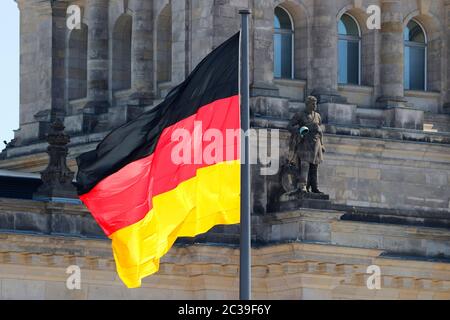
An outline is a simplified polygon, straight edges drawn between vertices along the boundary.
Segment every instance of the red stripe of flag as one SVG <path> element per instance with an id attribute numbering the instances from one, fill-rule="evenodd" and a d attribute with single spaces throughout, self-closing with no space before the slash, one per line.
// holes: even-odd
<path id="1" fill-rule="evenodd" d="M 236 130 L 240 129 L 239 108 L 239 96 L 235 96 L 218 100 L 200 108 L 197 113 L 165 129 L 159 139 L 154 153 L 142 159 L 132 162 L 117 172 L 109 176 L 96 185 L 94 189 L 79 198 L 87 205 L 97 222 L 108 236 L 118 230 L 131 225 L 143 219 L 152 208 L 152 198 L 174 189 L 182 182 L 194 177 L 198 169 L 211 165 L 202 159 L 201 155 L 197 155 L 197 161 L 200 156 L 200 163 L 184 164 L 175 164 L 171 158 L 173 148 L 180 142 L 172 141 L 172 133 L 178 129 L 186 129 L 192 136 L 195 126 L 195 122 L 201 123 L 202 137 L 206 130 L 215 129 L 221 133 L 224 140 L 222 145 L 224 161 L 239 160 L 239 144 L 234 141 L 226 141 L 227 130 Z M 201 146 L 192 146 L 194 150 L 201 151 L 212 142 L 203 142 Z M 225 158 L 231 154 L 233 159 Z"/>

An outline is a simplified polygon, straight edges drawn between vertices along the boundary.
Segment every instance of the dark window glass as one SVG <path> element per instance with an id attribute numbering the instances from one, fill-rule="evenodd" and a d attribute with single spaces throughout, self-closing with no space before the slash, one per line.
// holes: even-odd
<path id="1" fill-rule="evenodd" d="M 426 78 L 425 74 L 426 70 L 426 36 L 421 26 L 412 19 L 408 24 L 404 31 L 405 48 L 404 53 L 404 57 L 405 61 L 404 66 L 404 86 L 406 90 L 426 90 Z"/>
<path id="2" fill-rule="evenodd" d="M 359 37 L 359 29 L 357 24 L 353 18 L 346 14 L 344 14 L 339 22 L 338 29 L 339 34 L 342 35 L 352 36 Z"/>
<path id="3" fill-rule="evenodd" d="M 411 20 L 405 29 L 404 34 L 404 40 L 407 41 L 412 42 L 421 43 L 425 44 L 425 35 L 421 27 L 418 23 L 413 20 Z"/>
<path id="4" fill-rule="evenodd" d="M 339 40 L 339 83 L 346 84 L 352 84 L 359 85 L 359 42 L 354 42 L 346 40 Z"/>
<path id="5" fill-rule="evenodd" d="M 425 48 L 421 47 L 413 47 L 405 46 L 405 89 L 410 90 L 425 90 Z"/>
<path id="6" fill-rule="evenodd" d="M 293 31 L 291 19 L 288 14 L 284 9 L 278 7 L 275 9 L 274 26 L 275 31 L 274 36 L 274 77 L 279 78 L 293 78 Z"/>
<path id="7" fill-rule="evenodd" d="M 339 61 L 338 70 L 338 81 L 342 84 L 350 84 L 359 85 L 360 79 L 360 35 L 358 26 L 355 20 L 347 14 L 344 14 L 339 22 L 338 27 L 339 38 L 338 45 L 338 56 Z"/>
<path id="8" fill-rule="evenodd" d="M 292 30 L 292 25 L 291 20 L 287 12 L 283 9 L 279 7 L 278 6 L 275 10 L 274 25 L 275 29 L 279 29 Z"/>

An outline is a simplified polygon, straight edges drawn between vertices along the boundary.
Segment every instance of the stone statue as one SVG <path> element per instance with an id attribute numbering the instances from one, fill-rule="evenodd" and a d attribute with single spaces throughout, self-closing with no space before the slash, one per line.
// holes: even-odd
<path id="1" fill-rule="evenodd" d="M 321 117 L 317 111 L 317 99 L 313 96 L 308 96 L 306 103 L 306 107 L 305 111 L 295 114 L 289 124 L 288 129 L 291 133 L 291 137 L 289 147 L 289 161 L 300 169 L 299 188 L 302 193 L 311 192 L 317 194 L 323 194 L 318 187 L 318 166 L 323 160 L 323 154 L 325 150 L 323 142 L 323 134 L 321 126 Z"/>

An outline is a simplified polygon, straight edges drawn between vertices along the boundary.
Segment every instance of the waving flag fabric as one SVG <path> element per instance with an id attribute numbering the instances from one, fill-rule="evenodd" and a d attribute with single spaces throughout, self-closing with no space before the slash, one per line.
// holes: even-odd
<path id="1" fill-rule="evenodd" d="M 79 169 L 77 177 L 78 191 L 81 199 L 89 209 L 97 222 L 111 240 L 118 274 L 128 287 L 139 287 L 143 278 L 158 271 L 160 258 L 166 254 L 178 237 L 192 237 L 206 232 L 215 225 L 239 223 L 240 193 L 240 162 L 239 158 L 240 138 L 240 115 L 238 89 L 239 65 L 239 34 L 236 34 L 207 56 L 188 77 L 184 82 L 172 90 L 161 104 L 132 121 L 111 132 L 98 146 L 96 150 L 81 155 L 77 160 Z"/>

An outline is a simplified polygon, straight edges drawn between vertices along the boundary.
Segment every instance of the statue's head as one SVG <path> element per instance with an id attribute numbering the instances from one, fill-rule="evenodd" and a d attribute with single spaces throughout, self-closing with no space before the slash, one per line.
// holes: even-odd
<path id="1" fill-rule="evenodd" d="M 316 97 L 312 96 L 308 96 L 306 100 L 306 110 L 309 114 L 310 113 L 317 110 L 317 102 L 318 102 Z"/>

